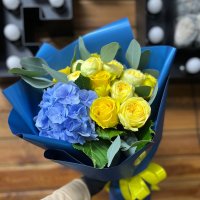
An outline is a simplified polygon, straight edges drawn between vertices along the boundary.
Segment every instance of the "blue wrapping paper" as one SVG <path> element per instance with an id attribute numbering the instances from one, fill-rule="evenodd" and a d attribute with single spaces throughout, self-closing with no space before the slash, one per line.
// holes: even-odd
<path id="1" fill-rule="evenodd" d="M 39 110 L 38 105 L 41 100 L 42 94 L 40 90 L 31 87 L 21 80 L 3 91 L 4 94 L 13 107 L 9 117 L 9 125 L 12 132 L 25 140 L 34 144 L 46 150 L 44 155 L 45 157 L 61 164 L 79 171 L 85 175 L 94 179 L 105 181 L 111 180 L 115 180 L 132 176 L 146 168 L 146 167 L 151 160 L 157 149 L 162 133 L 162 122 L 164 114 L 164 105 L 160 99 L 165 98 L 165 93 L 163 93 L 175 53 L 175 48 L 168 46 L 156 46 L 154 47 L 145 47 L 141 49 L 144 50 L 149 49 L 151 52 L 151 58 L 146 68 L 156 69 L 160 71 L 160 75 L 158 81 L 159 91 L 158 89 L 158 94 L 152 106 L 152 119 L 156 120 L 155 127 L 156 135 L 154 138 L 154 143 L 149 144 L 143 149 L 138 152 L 134 155 L 129 157 L 119 164 L 109 168 L 99 169 L 93 168 L 90 160 L 82 152 L 73 149 L 72 145 L 66 142 L 38 136 L 38 131 L 35 127 L 33 117 L 36 116 Z M 110 24 L 86 35 L 83 38 L 87 47 L 90 52 L 99 52 L 100 48 L 104 45 L 111 42 L 118 42 L 121 46 L 121 53 L 118 57 L 118 60 L 126 64 L 126 60 L 120 55 L 124 55 L 130 42 L 133 38 L 132 30 L 129 22 L 126 18 Z M 69 65 L 72 57 L 74 48 L 77 44 L 77 40 L 60 50 L 59 50 L 49 44 L 43 44 L 39 50 L 36 56 L 45 59 L 49 66 L 55 69 L 60 69 Z M 137 166 L 133 166 L 133 162 L 146 150 L 147 155 L 143 162 Z"/>

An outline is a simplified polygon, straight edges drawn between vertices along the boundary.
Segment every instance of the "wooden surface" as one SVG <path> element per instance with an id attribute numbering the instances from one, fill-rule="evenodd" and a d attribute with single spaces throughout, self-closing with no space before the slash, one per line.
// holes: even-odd
<path id="1" fill-rule="evenodd" d="M 200 86 L 189 84 L 172 84 L 169 89 L 164 129 L 164 136 L 160 147 L 154 160 L 158 163 L 165 167 L 168 173 L 168 179 L 161 184 L 161 191 L 153 193 L 153 200 L 200 200 L 200 194 L 200 126 L 200 95 Z M 10 132 L 7 123 L 8 115 L 11 107 L 0 92 L 0 200 L 37 200 L 47 195 L 59 187 L 65 184 L 75 178 L 80 176 L 80 174 L 72 170 L 64 168 L 54 163 L 48 161 L 43 158 L 43 151 L 37 147 L 13 136 Z M 137 28 L 135 25 L 135 1 L 131 0 L 76 0 L 75 3 L 75 20 L 76 36 L 90 31 L 105 24 L 126 16 L 130 19 L 133 29 Z M 92 199 L 94 200 L 106 200 L 108 197 L 107 192 L 103 191 Z M 59 40 L 53 40 L 60 47 L 64 44 Z M 8 85 L 0 84 L 0 91 Z"/>

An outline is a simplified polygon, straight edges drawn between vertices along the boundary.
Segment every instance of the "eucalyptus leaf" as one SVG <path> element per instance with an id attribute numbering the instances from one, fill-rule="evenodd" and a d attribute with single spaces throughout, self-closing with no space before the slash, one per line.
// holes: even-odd
<path id="1" fill-rule="evenodd" d="M 154 89 L 151 97 L 148 103 L 151 105 L 154 101 L 157 95 L 158 89 L 158 83 L 157 83 Z"/>
<path id="2" fill-rule="evenodd" d="M 151 91 L 151 87 L 149 86 L 137 86 L 139 87 L 135 87 L 135 92 L 139 95 L 137 96 L 144 97 L 148 97 L 150 95 Z"/>
<path id="3" fill-rule="evenodd" d="M 144 69 L 144 66 L 145 68 L 148 63 L 150 58 L 151 51 L 150 50 L 146 50 L 142 52 L 141 55 L 140 61 L 139 64 L 139 68 L 140 70 Z"/>
<path id="4" fill-rule="evenodd" d="M 131 147 L 128 143 L 123 140 L 121 140 L 121 151 L 128 151 Z"/>
<path id="5" fill-rule="evenodd" d="M 118 152 L 120 149 L 121 145 L 121 141 L 120 136 L 117 136 L 116 138 L 112 143 L 109 148 L 107 152 L 108 165 L 107 165 L 109 168 L 115 156 Z"/>
<path id="6" fill-rule="evenodd" d="M 130 44 L 127 50 L 126 54 L 126 58 L 128 62 L 128 63 L 133 69 L 137 69 L 139 65 L 141 54 L 141 48 L 139 43 L 134 39 L 133 39 Z"/>
<path id="7" fill-rule="evenodd" d="M 37 71 L 33 71 L 27 70 L 20 68 L 13 68 L 9 70 L 9 74 L 10 73 L 18 75 L 23 75 L 29 77 L 38 77 L 43 75 L 44 74 Z"/>
<path id="8" fill-rule="evenodd" d="M 131 147 L 131 144 L 133 143 L 128 144 L 127 141 L 121 140 L 121 151 L 124 151 L 124 154 L 128 156 L 129 157 L 131 155 L 135 154 L 136 152 L 137 147 Z M 137 138 L 135 142 L 138 141 Z"/>
<path id="9" fill-rule="evenodd" d="M 42 89 L 52 86 L 54 83 L 48 79 L 40 77 L 36 77 L 34 78 L 28 77 L 21 75 L 21 78 L 27 83 L 33 87 L 37 88 Z"/>
<path id="10" fill-rule="evenodd" d="M 79 41 L 78 39 L 79 45 L 79 49 L 80 55 L 82 60 L 85 60 L 89 58 L 90 57 L 90 53 L 85 46 L 84 42 L 82 38 L 83 37 L 79 37 Z"/>
<path id="11" fill-rule="evenodd" d="M 40 73 L 40 76 L 46 75 L 48 73 L 44 70 L 43 65 L 48 65 L 43 59 L 35 57 L 25 57 L 21 59 L 20 63 L 22 67 L 23 68 L 27 70 L 39 72 L 37 73 Z"/>
<path id="12" fill-rule="evenodd" d="M 126 134 L 126 133 L 125 131 L 121 131 L 117 129 L 103 129 L 99 127 L 96 129 L 96 131 L 99 137 L 100 138 L 111 141 L 112 138 L 117 136 L 120 135 Z"/>
<path id="13" fill-rule="evenodd" d="M 110 43 L 102 47 L 100 52 L 100 56 L 103 61 L 103 62 L 107 63 L 113 60 L 115 57 L 120 47 L 119 43 L 115 42 L 111 42 L 113 43 Z"/>
<path id="14" fill-rule="evenodd" d="M 77 46 L 75 46 L 73 55 L 70 65 L 71 67 L 73 64 L 77 59 Z"/>
<path id="15" fill-rule="evenodd" d="M 73 146 L 74 148 L 83 152 L 92 160 L 94 167 L 100 168 L 101 169 L 105 167 L 108 162 L 107 156 L 107 152 L 109 148 L 110 144 L 110 142 L 102 140 L 97 140 L 99 141 L 89 141 L 86 143 L 82 145 L 78 144 L 73 144 Z"/>
<path id="16" fill-rule="evenodd" d="M 151 75 L 157 79 L 159 76 L 159 71 L 154 69 L 146 69 L 142 71 L 145 73 L 147 73 Z"/>
<path id="17" fill-rule="evenodd" d="M 43 67 L 50 76 L 55 79 L 59 82 L 67 83 L 68 82 L 67 75 L 66 75 L 63 73 L 59 72 L 55 70 L 54 70 L 46 65 L 43 65 Z"/>
<path id="18" fill-rule="evenodd" d="M 83 89 L 90 90 L 91 88 L 90 78 L 88 77 L 86 77 L 80 74 L 81 75 L 77 78 L 79 79 L 76 79 L 74 83 L 81 89 Z"/>
<path id="19" fill-rule="evenodd" d="M 150 142 L 152 141 L 150 140 L 138 140 L 140 141 L 136 141 L 130 145 L 125 142 L 125 141 L 122 142 L 121 149 L 123 151 L 127 151 L 131 148 L 136 147 L 141 145 L 145 145 Z"/>

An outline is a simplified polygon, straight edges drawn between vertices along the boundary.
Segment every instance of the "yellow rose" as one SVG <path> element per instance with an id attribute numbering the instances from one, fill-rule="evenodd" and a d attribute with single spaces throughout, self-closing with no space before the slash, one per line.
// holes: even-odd
<path id="1" fill-rule="evenodd" d="M 81 68 L 81 74 L 84 76 L 88 77 L 102 70 L 103 66 L 103 64 L 100 58 L 98 57 L 91 57 L 89 58 L 82 63 Z"/>
<path id="2" fill-rule="evenodd" d="M 98 95 L 98 96 L 102 97 L 104 96 L 108 96 L 108 95 L 110 91 L 110 80 L 111 74 L 106 71 L 101 71 L 91 76 L 90 77 L 92 88 Z"/>
<path id="3" fill-rule="evenodd" d="M 145 80 L 145 76 L 141 71 L 133 69 L 129 69 L 125 70 L 121 78 L 121 80 L 127 81 L 129 83 L 134 85 L 135 86 L 140 86 L 143 82 Z"/>
<path id="4" fill-rule="evenodd" d="M 134 88 L 132 85 L 125 81 L 124 81 L 121 80 L 117 81 L 112 85 L 111 90 L 111 97 L 116 100 L 120 103 L 122 103 L 129 98 L 133 96 L 133 92 Z"/>
<path id="5" fill-rule="evenodd" d="M 81 71 L 76 71 L 68 75 L 68 80 L 70 81 L 74 81 L 78 79 L 81 73 Z"/>
<path id="6" fill-rule="evenodd" d="M 157 79 L 151 75 L 146 73 L 145 74 L 145 79 L 143 83 L 144 86 L 150 86 L 151 87 L 151 91 L 148 97 L 149 99 L 151 97 L 154 89 L 157 83 Z"/>
<path id="7" fill-rule="evenodd" d="M 118 123 L 118 114 L 117 116 L 118 110 L 118 105 L 115 101 L 115 100 L 110 97 L 101 97 L 94 100 L 90 108 L 90 116 L 100 127 L 104 128 L 108 128 L 115 127 Z"/>
<path id="8" fill-rule="evenodd" d="M 100 55 L 96 53 L 92 53 L 91 56 L 92 57 L 100 58 Z"/>
<path id="9" fill-rule="evenodd" d="M 69 75 L 70 73 L 70 67 L 68 65 L 67 67 L 60 70 L 57 72 L 60 72 L 66 75 Z M 56 83 L 58 81 L 55 79 L 53 79 L 53 82 Z"/>
<path id="10" fill-rule="evenodd" d="M 151 108 L 147 101 L 140 97 L 132 97 L 125 101 L 120 107 L 119 114 L 118 112 L 119 119 L 121 123 L 124 127 L 126 129 L 134 131 L 138 131 L 138 128 L 142 127 L 145 123 L 149 117 L 151 112 Z"/>
<path id="11" fill-rule="evenodd" d="M 114 80 L 115 78 L 119 78 L 121 75 L 123 71 L 123 67 L 124 68 L 122 64 L 119 62 L 115 60 L 114 60 L 110 61 L 110 62 L 103 65 L 103 69 L 106 71 L 107 71 L 111 74 L 112 78 L 110 79 Z"/>
<path id="12" fill-rule="evenodd" d="M 76 61 L 72 64 L 72 72 L 79 71 L 81 69 L 77 69 L 78 65 L 81 64 L 81 66 L 84 61 L 82 60 L 78 60 Z"/>

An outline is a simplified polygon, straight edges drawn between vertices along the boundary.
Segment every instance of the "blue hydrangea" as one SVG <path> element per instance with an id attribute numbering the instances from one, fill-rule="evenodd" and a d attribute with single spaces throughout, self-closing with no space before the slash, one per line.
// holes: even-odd
<path id="1" fill-rule="evenodd" d="M 67 141 L 70 143 L 78 143 L 83 144 L 89 140 L 95 140 L 97 136 L 95 129 L 95 123 L 91 119 L 89 115 L 89 109 L 92 103 L 97 97 L 97 95 L 94 91 L 82 90 L 75 84 L 73 82 L 69 82 L 66 84 L 62 83 L 58 83 L 44 91 L 43 95 L 42 100 L 39 105 L 40 109 L 38 115 L 34 118 L 36 127 L 39 129 L 39 135 L 41 136 Z"/>

